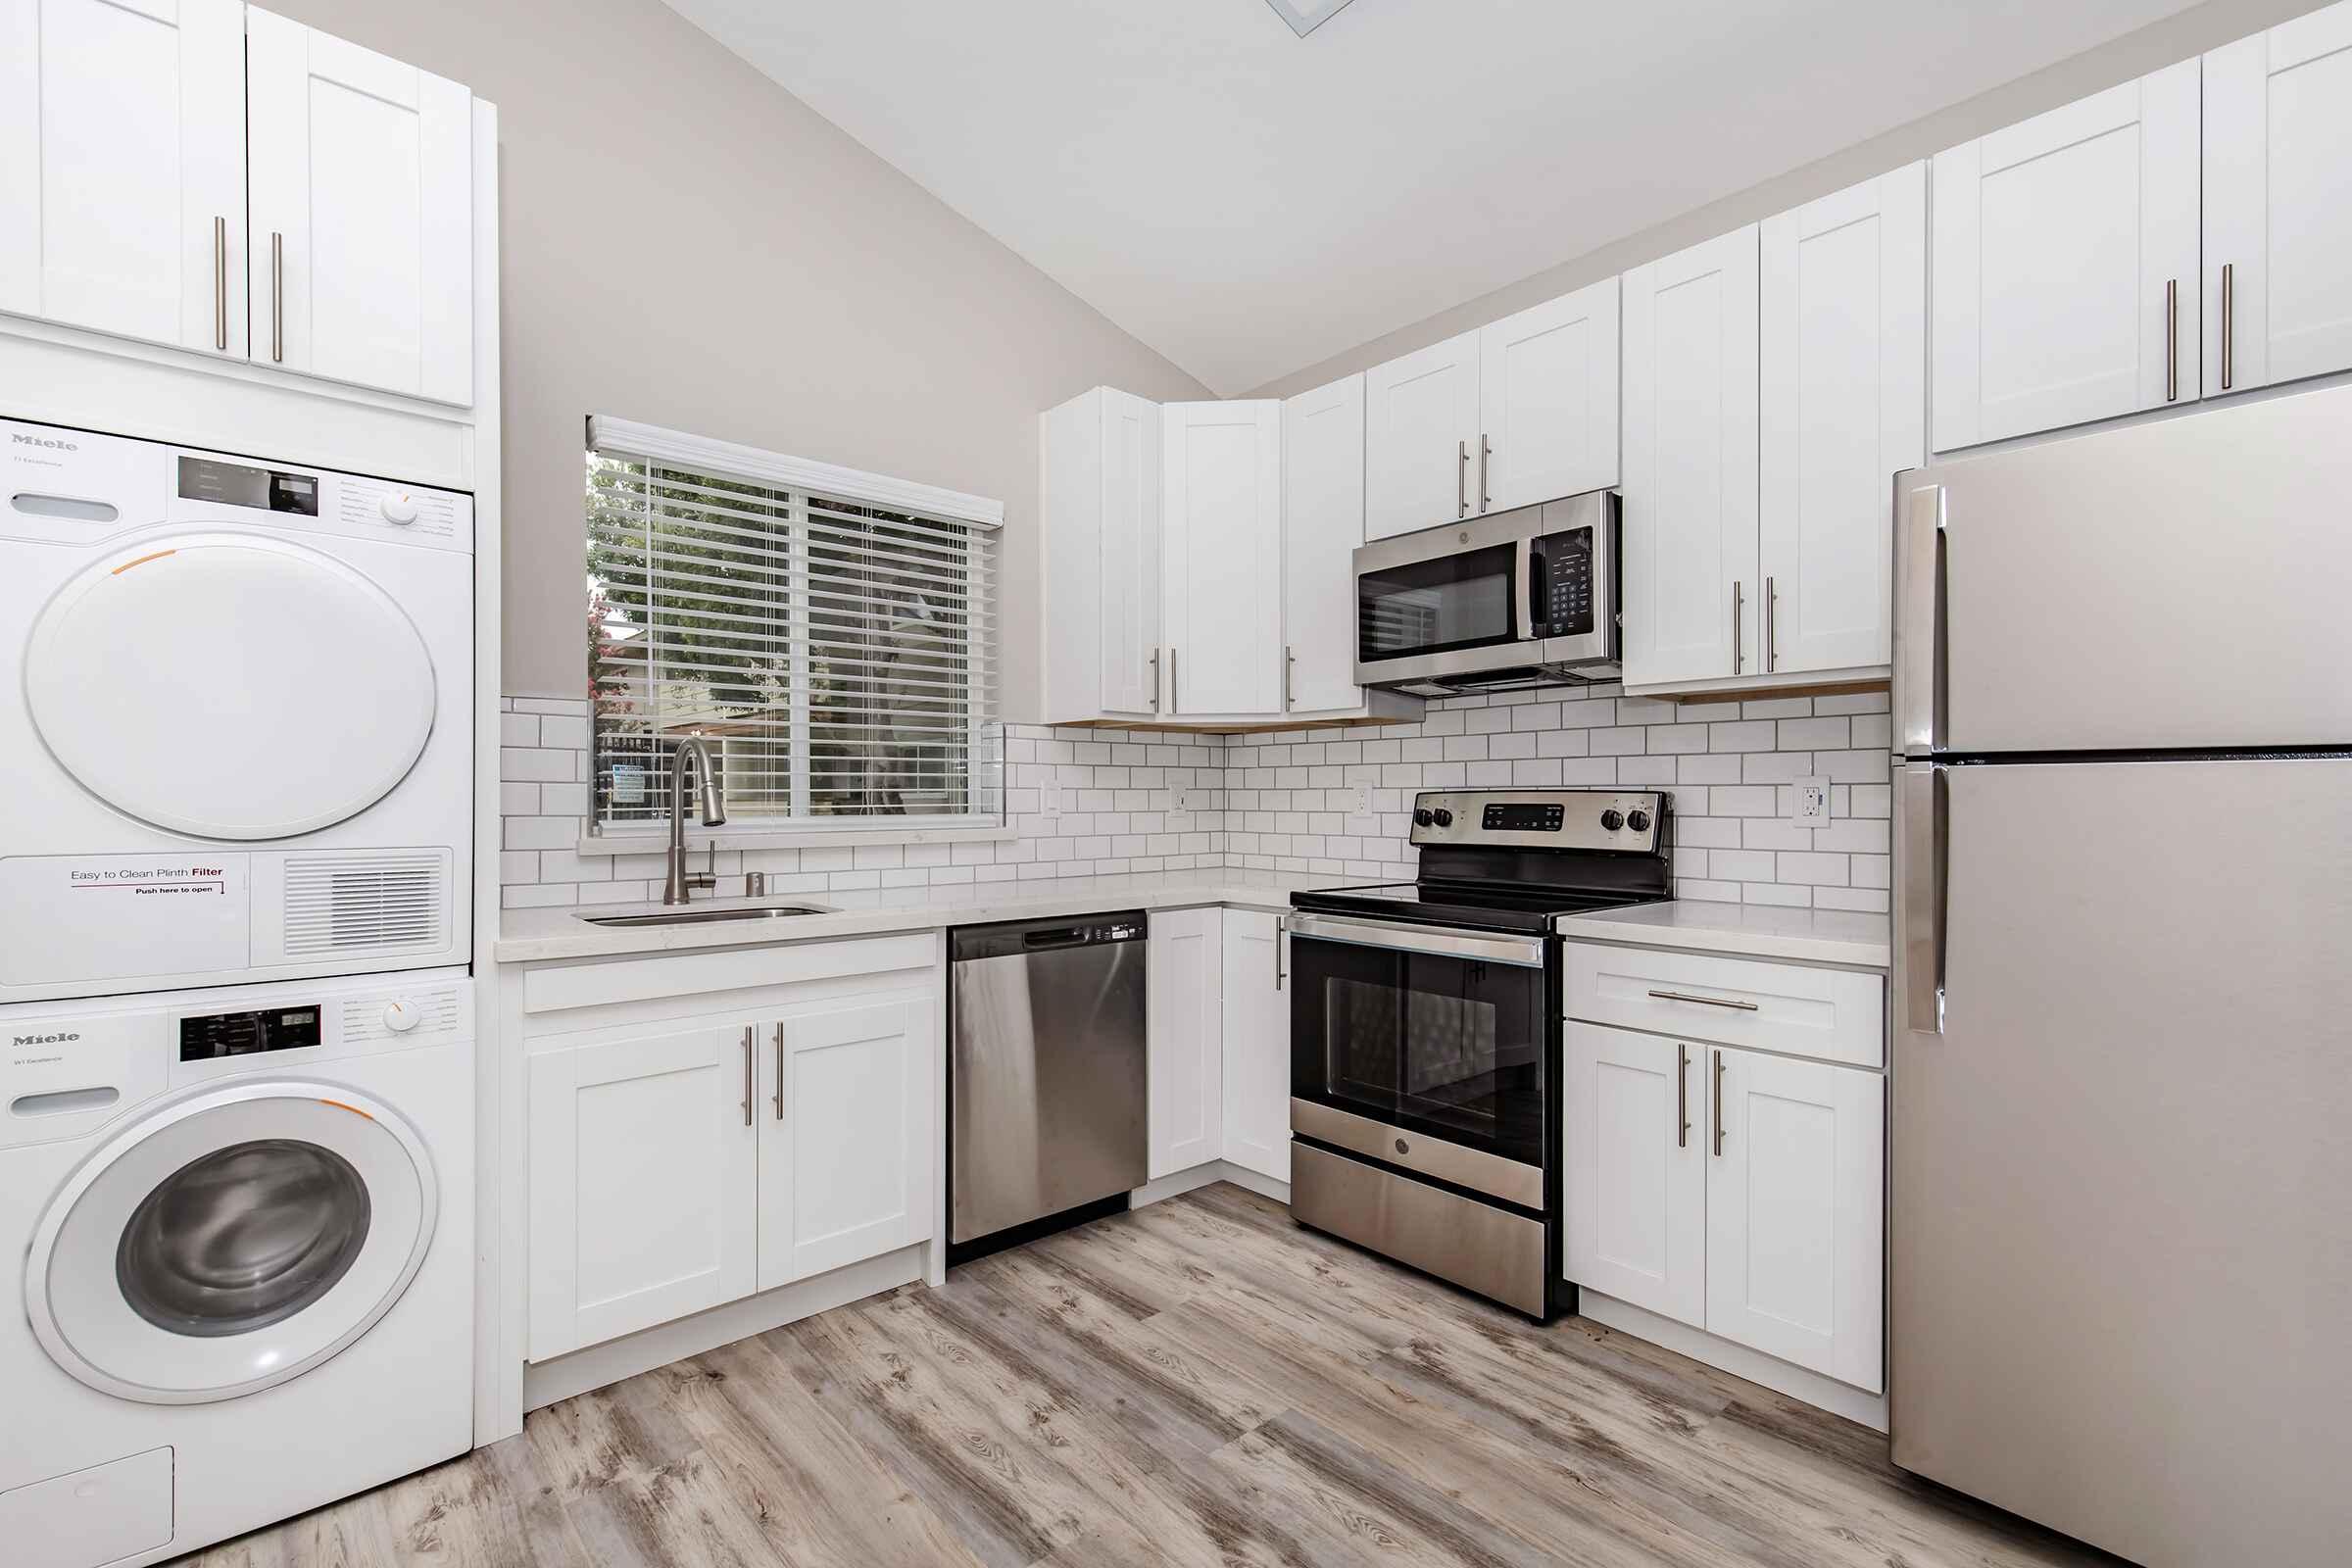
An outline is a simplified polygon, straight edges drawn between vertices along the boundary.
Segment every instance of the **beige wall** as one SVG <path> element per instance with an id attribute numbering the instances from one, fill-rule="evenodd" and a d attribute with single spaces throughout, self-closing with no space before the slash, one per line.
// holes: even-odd
<path id="1" fill-rule="evenodd" d="M 1002 499 L 1007 511 L 1004 602 L 1006 712 L 1032 718 L 1037 703 L 1036 414 L 1098 382 L 1153 398 L 1205 398 L 1205 390 L 654 0 L 269 0 L 272 10 L 467 84 L 501 112 L 506 554 L 504 690 L 574 697 L 585 693 L 581 462 L 584 416 L 611 414 Z"/>
<path id="2" fill-rule="evenodd" d="M 1299 369 L 1251 392 L 1251 397 L 1286 397 L 1372 367 L 1678 250 L 1794 207 L 1897 167 L 2319 8 L 2314 0 L 2206 0 L 2150 26 L 1761 184 Z M 1933 60 L 1913 61 L 1925 96 L 1932 96 Z"/>

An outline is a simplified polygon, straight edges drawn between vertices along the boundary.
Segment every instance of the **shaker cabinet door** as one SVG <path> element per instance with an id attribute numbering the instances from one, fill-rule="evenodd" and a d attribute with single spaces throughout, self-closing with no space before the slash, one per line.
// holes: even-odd
<path id="1" fill-rule="evenodd" d="M 1262 910 L 1229 909 L 1222 910 L 1221 1021 L 1223 1158 L 1280 1182 L 1289 1180 L 1289 1121 L 1291 1077 L 1289 1000 L 1283 968 L 1283 938 L 1277 916 Z"/>
<path id="2" fill-rule="evenodd" d="M 1615 485 L 1619 477 L 1619 278 L 1611 277 L 1481 328 L 1479 354 L 1481 381 L 1480 447 L 1474 452 L 1471 513 L 1502 511 Z"/>
<path id="3" fill-rule="evenodd" d="M 1282 405 L 1272 399 L 1229 402 L 1169 404 L 1164 407 L 1163 611 L 1168 651 L 1169 712 L 1176 715 L 1276 715 L 1282 710 L 1283 628 L 1281 449 Z"/>
<path id="4" fill-rule="evenodd" d="M 1933 447 L 1939 452 L 2197 399 L 2199 392 L 2199 64 L 2192 59 L 1951 149 L 1933 160 Z"/>
<path id="5" fill-rule="evenodd" d="M 1372 541 L 1460 519 L 1478 509 L 1470 491 L 1480 412 L 1480 333 L 1472 330 L 1366 371 L 1365 538 Z"/>
<path id="6" fill-rule="evenodd" d="M 1351 710 L 1365 701 L 1353 678 L 1356 608 L 1351 553 L 1364 542 L 1365 378 L 1359 374 L 1289 399 L 1284 406 L 1284 614 L 1287 662 L 1286 711 L 1303 713 Z"/>
<path id="7" fill-rule="evenodd" d="M 1704 1048 L 1659 1037 L 1572 1022 L 1565 1030 L 1564 1117 L 1565 1274 L 1571 1282 L 1696 1327 L 1705 1325 L 1707 1238 Z"/>
<path id="8" fill-rule="evenodd" d="M 266 12 L 248 11 L 252 264 L 249 270 L 253 360 L 362 385 L 462 405 L 472 401 L 472 149 L 470 93 L 461 85 Z"/>
<path id="9" fill-rule="evenodd" d="M 2203 60 L 2204 391 L 2209 396 L 2352 368 L 2352 4 L 2336 4 L 2210 53 Z"/>
<path id="10" fill-rule="evenodd" d="M 653 1032 L 531 1055 L 528 1068 L 529 1357 L 539 1360 L 749 1296 L 756 1285 L 754 1028 L 723 1025 Z"/>
<path id="11" fill-rule="evenodd" d="M 234 0 L 0 0 L 0 310 L 195 350 L 244 357 L 246 349 L 245 12 Z"/>
<path id="12" fill-rule="evenodd" d="M 1220 909 L 1203 907 L 1153 912 L 1150 917 L 1148 963 L 1148 1173 L 1153 1180 L 1221 1157 L 1223 1126 L 1221 966 Z"/>

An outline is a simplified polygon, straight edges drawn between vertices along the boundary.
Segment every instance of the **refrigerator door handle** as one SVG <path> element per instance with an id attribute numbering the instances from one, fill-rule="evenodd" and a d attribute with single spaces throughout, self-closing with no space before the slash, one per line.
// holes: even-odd
<path id="1" fill-rule="evenodd" d="M 1943 486 L 1929 484 L 1912 488 L 1901 500 L 1902 531 L 1897 590 L 1896 749 L 1903 752 L 1930 752 L 1942 742 L 1937 678 L 1942 639 L 1941 592 L 1944 569 L 1945 511 Z"/>
<path id="2" fill-rule="evenodd" d="M 1900 892 L 1904 1026 L 1911 1033 L 1939 1035 L 1943 1032 L 1944 998 L 1947 769 L 1938 763 L 1915 762 L 1901 767 L 1900 776 L 1904 874 Z"/>

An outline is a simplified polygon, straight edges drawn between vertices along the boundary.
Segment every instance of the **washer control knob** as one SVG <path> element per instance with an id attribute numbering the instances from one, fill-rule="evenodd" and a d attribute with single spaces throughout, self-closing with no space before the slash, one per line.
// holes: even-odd
<path id="1" fill-rule="evenodd" d="M 1449 827 L 1453 823 L 1454 817 L 1453 813 L 1447 808 L 1440 807 L 1434 809 L 1433 814 L 1436 825 L 1442 828 Z"/>
<path id="2" fill-rule="evenodd" d="M 411 495 L 403 493 L 385 495 L 380 504 L 380 512 L 386 521 L 396 525 L 406 526 L 415 522 L 419 514 L 416 503 Z"/>
<path id="3" fill-rule="evenodd" d="M 1427 808 L 1416 808 L 1411 815 L 1415 826 L 1427 827 L 1433 824 L 1435 818 L 1433 812 Z"/>
<path id="4" fill-rule="evenodd" d="M 386 1003 L 381 1015 L 381 1020 L 386 1030 L 395 1034 L 404 1034 L 416 1028 L 420 1020 L 419 1010 L 409 1000 L 401 999 Z"/>
<path id="5" fill-rule="evenodd" d="M 1612 808 L 1603 810 L 1600 817 L 1600 824 L 1606 831 L 1615 832 L 1621 829 L 1625 824 L 1625 817 L 1618 809 Z"/>
<path id="6" fill-rule="evenodd" d="M 1646 833 L 1652 823 L 1649 815 L 1645 810 L 1636 809 L 1627 816 L 1627 824 L 1635 833 Z"/>

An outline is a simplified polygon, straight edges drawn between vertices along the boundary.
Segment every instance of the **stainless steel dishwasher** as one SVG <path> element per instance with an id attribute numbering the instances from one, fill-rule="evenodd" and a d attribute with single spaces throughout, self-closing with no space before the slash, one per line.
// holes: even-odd
<path id="1" fill-rule="evenodd" d="M 951 933 L 950 1164 L 951 1263 L 1127 1205 L 1127 1193 L 1147 1181 L 1147 921 L 1141 910 L 957 928 Z"/>

